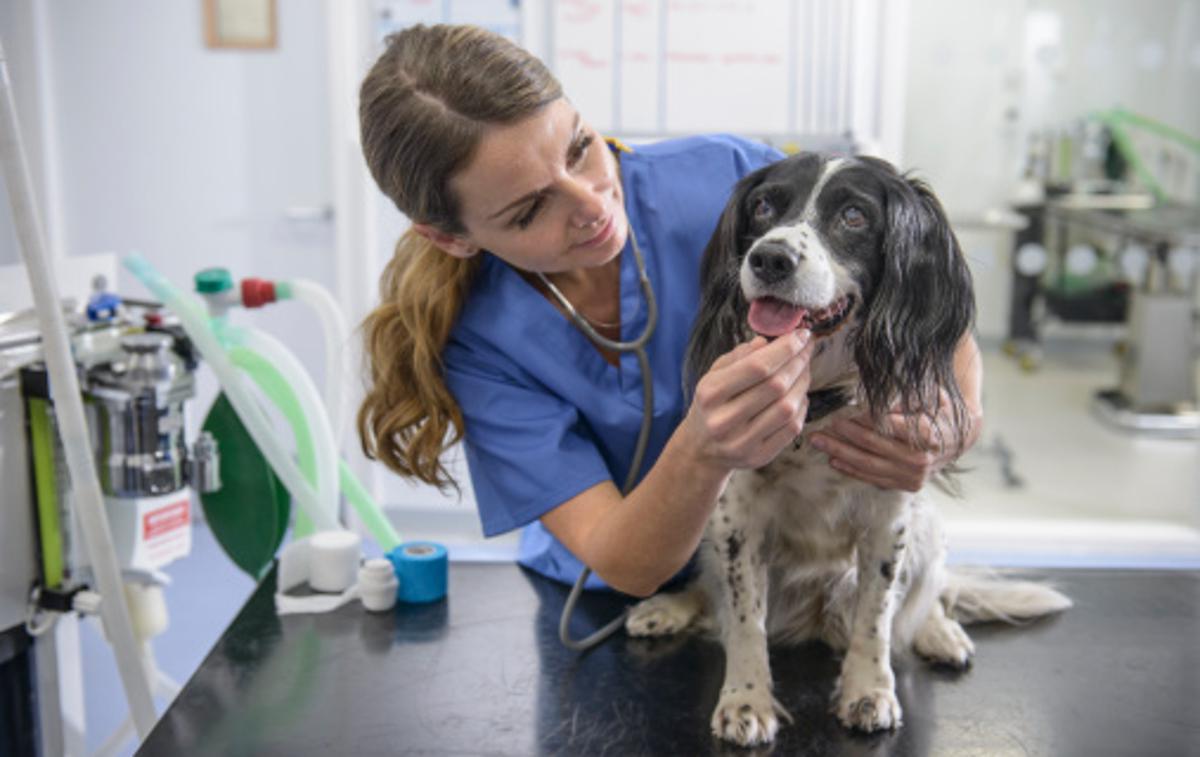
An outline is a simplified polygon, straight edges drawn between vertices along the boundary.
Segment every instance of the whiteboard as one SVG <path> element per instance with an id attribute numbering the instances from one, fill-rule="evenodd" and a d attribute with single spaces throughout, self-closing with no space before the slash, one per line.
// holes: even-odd
<path id="1" fill-rule="evenodd" d="M 618 0 L 546 0 L 541 54 L 560 79 L 568 95 L 597 127 L 614 134 L 657 136 L 718 131 L 786 138 L 864 136 L 879 124 L 880 49 L 886 47 L 883 0 Z M 522 42 L 538 42 L 523 33 Z"/>
<path id="2" fill-rule="evenodd" d="M 703 132 L 726 131 L 800 144 L 835 140 L 871 144 L 885 141 L 886 104 L 882 80 L 888 73 L 888 42 L 903 31 L 892 27 L 897 17 L 906 17 L 907 4 L 898 0 L 522 0 L 377 0 L 378 37 L 414 23 L 474 23 L 501 33 L 539 55 L 562 82 L 565 93 L 593 125 L 610 135 L 651 138 Z"/>

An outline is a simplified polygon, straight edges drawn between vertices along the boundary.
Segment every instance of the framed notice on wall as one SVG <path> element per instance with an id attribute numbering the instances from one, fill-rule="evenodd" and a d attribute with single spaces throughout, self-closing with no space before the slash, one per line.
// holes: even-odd
<path id="1" fill-rule="evenodd" d="M 276 0 L 203 0 L 205 37 L 206 45 L 211 48 L 265 49 L 277 47 L 277 33 Z"/>

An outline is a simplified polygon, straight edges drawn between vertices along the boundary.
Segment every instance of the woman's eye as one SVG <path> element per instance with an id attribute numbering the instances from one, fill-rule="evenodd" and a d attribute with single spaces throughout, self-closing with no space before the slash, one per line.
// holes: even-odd
<path id="1" fill-rule="evenodd" d="M 767 199 L 761 198 L 756 203 L 753 210 L 753 215 L 755 220 L 762 221 L 768 220 L 774 216 L 774 208 Z"/>
<path id="2" fill-rule="evenodd" d="M 540 208 L 543 201 L 543 197 L 538 197 L 529 207 L 524 213 L 514 219 L 513 223 L 518 227 L 523 230 L 531 224 Z"/>
<path id="3" fill-rule="evenodd" d="M 859 229 L 865 227 L 867 223 L 867 219 L 865 213 L 855 206 L 848 206 L 843 210 L 841 215 L 843 223 L 849 228 L 854 229 Z"/>
<path id="4" fill-rule="evenodd" d="M 568 157 L 571 166 L 577 165 L 584 157 L 589 147 L 594 142 L 594 135 L 588 134 L 579 140 L 572 149 Z"/>

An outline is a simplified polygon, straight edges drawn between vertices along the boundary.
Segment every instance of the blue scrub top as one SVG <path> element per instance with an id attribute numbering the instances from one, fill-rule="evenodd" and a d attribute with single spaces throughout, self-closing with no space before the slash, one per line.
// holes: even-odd
<path id="1" fill-rule="evenodd" d="M 619 489 L 627 476 L 643 414 L 642 379 L 635 354 L 622 353 L 618 366 L 610 365 L 580 330 L 510 266 L 487 252 L 443 354 L 446 382 L 463 411 L 467 461 L 485 537 L 524 526 L 518 562 L 544 575 L 573 584 L 584 566 L 537 521 L 545 513 L 600 482 L 612 480 Z M 638 240 L 659 306 L 659 323 L 646 348 L 653 375 L 654 400 L 653 421 L 640 478 L 653 464 L 685 413 L 682 380 L 684 352 L 699 302 L 699 266 L 703 252 L 735 184 L 744 175 L 783 156 L 770 147 L 726 134 L 665 141 L 618 153 L 627 215 Z M 639 337 L 645 326 L 648 313 L 629 240 L 621 253 L 620 303 L 623 341 Z M 605 586 L 594 573 L 586 584 L 591 589 Z"/>

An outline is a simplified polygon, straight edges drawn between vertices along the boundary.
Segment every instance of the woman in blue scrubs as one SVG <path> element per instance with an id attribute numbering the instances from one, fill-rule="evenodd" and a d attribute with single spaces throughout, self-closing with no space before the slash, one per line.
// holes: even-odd
<path id="1" fill-rule="evenodd" d="M 361 86 L 360 119 L 364 156 L 380 189 L 413 221 L 381 278 L 381 302 L 364 323 L 371 382 L 358 419 L 364 450 L 398 473 L 444 487 L 455 486 L 440 461 L 445 449 L 462 438 L 485 535 L 523 527 L 520 562 L 541 573 L 572 583 L 585 563 L 595 571 L 591 582 L 643 597 L 652 593 L 685 565 L 700 541 L 706 520 L 732 470 L 765 465 L 803 429 L 812 343 L 804 330 L 770 342 L 758 337 L 723 355 L 697 383 L 694 401 L 686 405 L 680 378 L 687 338 L 699 302 L 699 259 L 733 186 L 742 176 L 782 156 L 769 147 L 731 136 L 693 137 L 631 148 L 604 140 L 578 113 L 542 62 L 503 38 L 471 26 L 415 27 L 394 35 Z M 917 450 L 862 423 L 846 421 L 821 438 L 834 463 L 850 474 L 886 487 L 914 490 L 949 459 L 932 442 Z M 639 285 L 632 245 L 639 245 L 659 306 L 658 325 L 646 347 L 655 391 L 647 453 L 633 489 L 623 497 L 615 482 L 626 480 L 643 414 L 641 373 L 635 356 L 601 350 L 573 323 L 542 280 L 548 280 L 600 334 L 615 341 L 636 338 L 646 325 L 647 304 Z M 980 375 L 976 344 L 966 335 L 960 350 L 959 382 L 978 418 Z"/>

